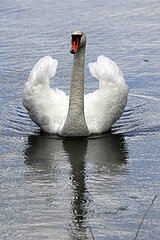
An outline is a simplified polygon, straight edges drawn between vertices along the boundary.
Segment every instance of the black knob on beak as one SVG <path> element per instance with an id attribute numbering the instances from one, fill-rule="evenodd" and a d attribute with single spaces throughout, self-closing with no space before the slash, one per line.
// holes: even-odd
<path id="1" fill-rule="evenodd" d="M 71 49 L 70 52 L 71 54 L 75 54 L 75 53 L 74 49 Z"/>

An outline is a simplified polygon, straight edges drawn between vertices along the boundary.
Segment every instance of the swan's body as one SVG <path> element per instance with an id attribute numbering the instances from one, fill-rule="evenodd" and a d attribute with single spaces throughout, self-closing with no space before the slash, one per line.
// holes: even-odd
<path id="1" fill-rule="evenodd" d="M 129 89 L 125 82 L 122 72 L 116 64 L 111 60 L 103 56 L 99 56 L 96 63 L 89 63 L 89 67 L 91 74 L 99 80 L 99 89 L 84 96 L 84 80 L 85 58 L 85 45 L 86 41 L 85 36 L 82 32 L 77 31 L 73 33 L 74 39 L 78 36 L 79 42 L 79 48 L 74 52 L 73 48 L 70 52 L 75 53 L 72 72 L 72 76 L 70 92 L 70 96 L 68 96 L 62 91 L 56 88 L 54 89 L 50 88 L 49 79 L 55 75 L 58 63 L 57 60 L 47 56 L 39 60 L 33 68 L 29 76 L 28 80 L 25 84 L 23 96 L 23 105 L 28 111 L 31 118 L 44 132 L 58 134 L 64 136 L 87 136 L 94 133 L 101 133 L 109 130 L 122 114 L 127 102 L 127 98 Z M 76 43 L 72 40 L 73 45 Z"/>

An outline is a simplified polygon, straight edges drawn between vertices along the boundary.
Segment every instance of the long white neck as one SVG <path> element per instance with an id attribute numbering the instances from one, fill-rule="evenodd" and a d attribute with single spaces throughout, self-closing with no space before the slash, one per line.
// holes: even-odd
<path id="1" fill-rule="evenodd" d="M 73 62 L 72 75 L 70 91 L 69 108 L 67 118 L 61 133 L 62 136 L 88 136 L 89 134 L 88 128 L 86 122 L 84 114 L 84 82 L 85 62 L 85 47 L 79 49 L 77 53 L 75 53 Z"/>

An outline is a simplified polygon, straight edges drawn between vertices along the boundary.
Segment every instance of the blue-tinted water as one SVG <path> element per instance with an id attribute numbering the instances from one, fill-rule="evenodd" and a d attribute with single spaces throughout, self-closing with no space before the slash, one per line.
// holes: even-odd
<path id="1" fill-rule="evenodd" d="M 138 237 L 146 240 L 159 239 L 160 211 L 160 202 L 159 198 L 160 186 L 160 95 L 159 79 L 160 73 L 159 61 L 160 55 L 159 33 L 160 29 L 160 1 L 145 0 L 108 1 L 101 0 L 85 1 L 54 1 L 26 0 L 22 1 L 0 0 L 0 58 L 1 62 L 0 75 L 0 169 L 0 209 L 1 213 L 0 222 L 0 239 L 36 240 L 49 239 L 92 239 L 89 227 L 91 228 L 95 239 L 100 240 L 134 239 L 138 227 L 145 212 L 155 195 L 158 196 L 144 221 Z M 39 58 L 45 55 L 51 55 L 59 61 L 57 73 L 52 85 L 69 92 L 72 61 L 72 57 L 69 53 L 70 45 L 70 35 L 76 29 L 83 30 L 87 37 L 86 65 L 86 92 L 91 92 L 98 87 L 97 81 L 91 77 L 87 67 L 87 63 L 96 60 L 97 56 L 103 54 L 116 62 L 120 67 L 130 88 L 130 92 L 127 106 L 123 115 L 107 135 L 96 138 L 63 140 L 46 134 L 41 134 L 37 126 L 31 121 L 21 103 L 24 84 L 28 77 L 30 70 Z"/>

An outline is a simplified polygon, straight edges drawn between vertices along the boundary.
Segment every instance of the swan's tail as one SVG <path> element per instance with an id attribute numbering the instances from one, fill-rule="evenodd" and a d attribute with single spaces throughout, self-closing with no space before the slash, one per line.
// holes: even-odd
<path id="1" fill-rule="evenodd" d="M 35 65 L 31 71 L 29 76 L 28 81 L 32 86 L 34 85 L 36 86 L 40 84 L 45 85 L 49 85 L 49 79 L 54 76 L 55 76 L 56 70 L 58 65 L 58 61 L 50 56 L 46 56 L 42 58 L 35 64 Z"/>

